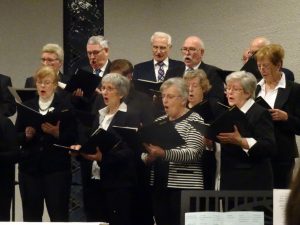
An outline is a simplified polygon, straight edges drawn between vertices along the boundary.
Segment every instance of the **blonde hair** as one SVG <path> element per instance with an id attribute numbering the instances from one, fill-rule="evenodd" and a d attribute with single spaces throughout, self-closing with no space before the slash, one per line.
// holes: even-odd
<path id="1" fill-rule="evenodd" d="M 53 84 L 58 85 L 59 78 L 57 73 L 56 72 L 53 68 L 54 67 L 48 66 L 41 66 L 36 72 L 34 76 L 35 83 L 38 79 L 44 79 L 45 77 L 49 77 L 53 78 Z"/>
<path id="2" fill-rule="evenodd" d="M 211 86 L 208 79 L 206 74 L 204 70 L 200 69 L 196 69 L 196 70 L 186 72 L 183 77 L 183 78 L 186 82 L 192 79 L 197 78 L 199 79 L 199 83 L 201 87 L 203 93 L 207 93 L 211 88 Z"/>

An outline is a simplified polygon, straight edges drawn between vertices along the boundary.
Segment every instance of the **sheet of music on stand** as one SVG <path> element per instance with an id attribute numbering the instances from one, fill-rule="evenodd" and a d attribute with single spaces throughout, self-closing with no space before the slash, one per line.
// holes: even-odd
<path id="1" fill-rule="evenodd" d="M 231 211 L 229 212 L 197 212 L 185 213 L 185 225 L 264 225 L 264 212 L 252 211 Z"/>
<path id="2" fill-rule="evenodd" d="M 290 189 L 273 189 L 273 225 L 284 225 L 286 224 L 285 219 L 285 210 L 288 199 L 290 193 Z"/>

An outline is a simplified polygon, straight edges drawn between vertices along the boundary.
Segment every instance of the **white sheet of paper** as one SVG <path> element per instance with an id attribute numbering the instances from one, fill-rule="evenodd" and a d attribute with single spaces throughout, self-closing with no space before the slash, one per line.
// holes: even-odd
<path id="1" fill-rule="evenodd" d="M 254 225 L 252 224 L 259 225 L 264 225 L 264 212 L 248 211 L 234 211 L 230 212 L 197 212 L 185 213 L 185 225 Z"/>
<path id="2" fill-rule="evenodd" d="M 285 219 L 285 210 L 288 198 L 290 193 L 290 189 L 273 189 L 273 225 L 284 225 L 286 224 Z"/>

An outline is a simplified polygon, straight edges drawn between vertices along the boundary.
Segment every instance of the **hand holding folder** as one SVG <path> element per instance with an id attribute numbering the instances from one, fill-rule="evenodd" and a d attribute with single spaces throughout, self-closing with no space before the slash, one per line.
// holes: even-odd
<path id="1" fill-rule="evenodd" d="M 99 85 L 101 81 L 101 77 L 97 76 L 94 74 L 84 70 L 79 69 L 76 73 L 77 74 L 73 75 L 67 84 L 65 88 L 65 90 L 72 93 L 78 89 L 80 89 L 83 91 L 83 95 L 88 97 L 93 95 L 92 94 L 96 91 L 95 90 Z"/>
<path id="2" fill-rule="evenodd" d="M 87 141 L 83 144 L 79 150 L 72 149 L 71 147 L 57 144 L 53 145 L 61 150 L 66 150 L 68 151 L 86 154 L 96 154 L 97 150 L 97 146 L 100 150 L 102 154 L 104 154 L 109 151 L 112 150 L 118 146 L 121 142 L 121 140 L 116 136 L 112 133 L 101 128 L 99 128 L 91 135 Z"/>

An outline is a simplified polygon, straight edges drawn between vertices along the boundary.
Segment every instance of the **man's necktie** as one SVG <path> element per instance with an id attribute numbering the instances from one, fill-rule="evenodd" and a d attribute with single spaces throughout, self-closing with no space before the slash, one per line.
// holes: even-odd
<path id="1" fill-rule="evenodd" d="M 95 72 L 96 75 L 99 76 L 101 72 L 101 69 L 96 69 Z"/>
<path id="2" fill-rule="evenodd" d="M 187 68 L 186 72 L 189 72 L 194 70 L 194 68 L 190 67 L 188 68 Z"/>
<path id="3" fill-rule="evenodd" d="M 158 73 L 158 81 L 160 82 L 164 81 L 165 73 L 163 68 L 164 64 L 164 62 L 160 62 L 156 64 L 159 66 Z"/>

